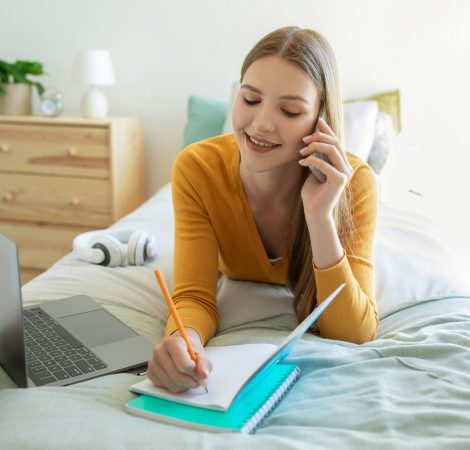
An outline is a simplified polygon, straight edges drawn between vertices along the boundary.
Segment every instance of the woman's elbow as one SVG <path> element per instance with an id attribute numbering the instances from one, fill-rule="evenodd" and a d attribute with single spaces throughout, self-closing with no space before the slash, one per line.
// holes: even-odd
<path id="1" fill-rule="evenodd" d="M 320 328 L 320 336 L 327 339 L 337 340 L 351 343 L 359 345 L 375 340 L 377 336 L 379 321 L 378 323 L 378 319 L 369 324 L 365 324 L 362 326 L 355 326 L 348 329 L 336 329 L 327 331 Z"/>

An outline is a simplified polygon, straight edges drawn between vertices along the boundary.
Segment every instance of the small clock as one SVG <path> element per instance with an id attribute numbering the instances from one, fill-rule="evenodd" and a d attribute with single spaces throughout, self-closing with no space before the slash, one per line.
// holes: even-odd
<path id="1" fill-rule="evenodd" d="M 48 89 L 50 90 L 45 91 L 41 97 L 40 102 L 40 109 L 43 115 L 50 117 L 54 117 L 60 115 L 63 110 L 63 105 L 62 94 L 57 91 L 58 90 L 52 89 Z"/>

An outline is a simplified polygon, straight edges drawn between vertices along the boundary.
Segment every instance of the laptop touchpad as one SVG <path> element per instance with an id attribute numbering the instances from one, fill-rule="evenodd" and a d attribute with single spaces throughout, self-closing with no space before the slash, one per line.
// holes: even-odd
<path id="1" fill-rule="evenodd" d="M 137 333 L 115 318 L 111 314 L 104 310 L 97 310 L 89 312 L 83 313 L 61 318 L 56 320 L 63 326 L 80 340 L 84 344 L 88 346 L 97 346 L 137 336 Z"/>

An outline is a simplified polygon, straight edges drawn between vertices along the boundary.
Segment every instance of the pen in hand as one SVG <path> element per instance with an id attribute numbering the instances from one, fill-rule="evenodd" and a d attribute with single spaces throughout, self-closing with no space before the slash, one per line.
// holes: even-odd
<path id="1" fill-rule="evenodd" d="M 184 340 L 186 344 L 188 352 L 192 360 L 197 364 L 197 353 L 195 353 L 192 347 L 181 320 L 172 299 L 165 282 L 159 270 L 157 270 L 153 273 L 155 273 L 156 277 L 166 301 L 168 305 L 170 311 L 176 323 L 180 335 Z M 205 380 L 203 382 L 199 381 L 201 386 L 203 386 L 207 394 L 208 390 Z"/>

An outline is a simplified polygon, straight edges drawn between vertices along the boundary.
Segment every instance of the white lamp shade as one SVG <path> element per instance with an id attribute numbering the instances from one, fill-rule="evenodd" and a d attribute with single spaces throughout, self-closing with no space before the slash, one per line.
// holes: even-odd
<path id="1" fill-rule="evenodd" d="M 93 49 L 95 50 L 78 51 L 74 62 L 73 79 L 76 82 L 92 85 L 111 85 L 115 83 L 115 77 L 110 54 L 108 50 Z"/>

